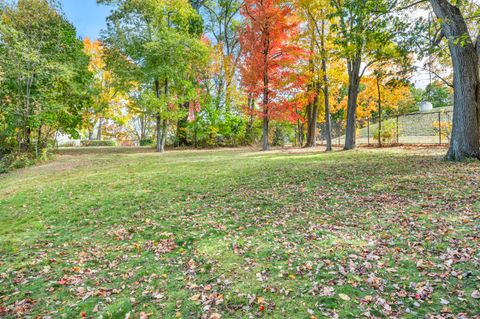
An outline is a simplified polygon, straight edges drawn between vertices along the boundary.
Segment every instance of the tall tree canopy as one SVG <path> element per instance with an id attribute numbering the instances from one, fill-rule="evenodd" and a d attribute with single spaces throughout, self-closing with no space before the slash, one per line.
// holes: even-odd
<path id="1" fill-rule="evenodd" d="M 293 10 L 282 1 L 274 0 L 262 0 L 258 1 L 246 0 L 241 12 L 246 24 L 241 40 L 243 57 L 242 73 L 243 77 L 243 84 L 252 98 L 262 97 L 260 115 L 263 121 L 263 133 L 262 146 L 263 150 L 268 150 L 269 121 L 273 119 L 281 119 L 294 120 L 296 115 L 294 96 L 300 89 L 302 84 L 302 77 L 298 76 L 296 69 L 300 67 L 304 53 L 300 46 L 295 43 L 295 39 L 298 33 L 298 20 Z"/>
<path id="2" fill-rule="evenodd" d="M 58 132 L 77 135 L 77 129 L 82 123 L 81 110 L 90 102 L 89 84 L 91 80 L 91 75 L 88 70 L 88 58 L 83 52 L 83 43 L 77 38 L 75 29 L 64 17 L 55 3 L 45 0 L 20 0 L 10 5 L 4 5 L 2 9 L 0 28 L 0 66 L 4 77 L 0 100 L 1 105 L 0 112 L 0 145 L 5 149 L 18 149 L 27 151 L 41 148 Z"/>
<path id="3" fill-rule="evenodd" d="M 196 98 L 197 78 L 202 67 L 206 64 L 207 50 L 204 44 L 199 40 L 202 29 L 201 18 L 187 0 L 149 0 L 145 1 L 123 0 L 98 0 L 99 3 L 114 5 L 115 9 L 108 19 L 108 26 L 103 39 L 109 46 L 114 55 L 113 59 L 123 59 L 130 63 L 130 70 L 134 71 L 127 74 L 124 70 L 119 70 L 119 74 L 126 74 L 141 83 L 142 93 L 156 119 L 157 151 L 164 152 L 169 122 L 176 120 L 181 116 L 180 105 Z"/>
<path id="4" fill-rule="evenodd" d="M 334 15 L 337 21 L 334 28 L 337 33 L 336 43 L 340 54 L 346 61 L 348 72 L 349 81 L 348 88 L 348 104 L 345 149 L 348 150 L 356 147 L 356 137 L 357 103 L 361 80 L 369 68 L 378 61 L 382 60 L 384 55 L 390 53 L 383 50 L 389 48 L 395 36 L 396 23 L 399 19 L 394 14 L 396 1 L 392 0 L 334 0 L 333 3 L 335 10 Z"/>

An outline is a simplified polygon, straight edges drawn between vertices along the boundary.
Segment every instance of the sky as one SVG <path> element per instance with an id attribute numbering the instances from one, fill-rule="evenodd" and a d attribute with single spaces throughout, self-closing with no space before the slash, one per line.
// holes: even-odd
<path id="1" fill-rule="evenodd" d="M 61 0 L 62 6 L 65 13 L 70 22 L 72 22 L 76 28 L 78 33 L 82 38 L 87 37 L 94 39 L 98 38 L 102 29 L 106 26 L 105 20 L 110 12 L 110 8 L 106 6 L 97 5 L 95 0 Z"/>

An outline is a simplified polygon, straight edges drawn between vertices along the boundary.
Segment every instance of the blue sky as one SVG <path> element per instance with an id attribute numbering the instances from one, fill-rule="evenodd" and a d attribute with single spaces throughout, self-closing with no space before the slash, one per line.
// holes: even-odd
<path id="1" fill-rule="evenodd" d="M 101 6 L 96 4 L 96 0 L 61 0 L 63 9 L 69 21 L 73 23 L 77 29 L 78 34 L 83 38 L 87 36 L 93 39 L 98 38 L 101 30 L 105 27 L 105 18 L 109 15 L 110 9 L 106 6 Z"/>

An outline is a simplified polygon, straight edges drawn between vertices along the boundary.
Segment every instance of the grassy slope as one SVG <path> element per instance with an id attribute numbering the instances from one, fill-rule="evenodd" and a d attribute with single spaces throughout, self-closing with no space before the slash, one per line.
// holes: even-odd
<path id="1" fill-rule="evenodd" d="M 17 315 L 46 316 L 53 318 L 79 318 L 82 311 L 87 317 L 124 318 L 128 312 L 134 318 L 169 318 L 215 318 L 218 313 L 224 318 L 242 318 L 260 316 L 273 318 L 354 318 L 368 312 L 375 317 L 422 318 L 429 314 L 465 313 L 469 318 L 480 314 L 480 301 L 470 296 L 480 286 L 479 247 L 479 163 L 455 164 L 442 162 L 438 153 L 393 149 L 333 153 L 250 153 L 246 151 L 182 152 L 161 156 L 154 154 L 93 154 L 67 156 L 46 165 L 16 172 L 0 178 L 0 317 L 13 318 Z"/>

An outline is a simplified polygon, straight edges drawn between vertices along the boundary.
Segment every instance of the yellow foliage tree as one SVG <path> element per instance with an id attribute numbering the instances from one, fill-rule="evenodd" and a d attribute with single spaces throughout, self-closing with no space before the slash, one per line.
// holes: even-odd
<path id="1" fill-rule="evenodd" d="M 108 134 L 108 128 L 114 128 L 115 124 L 124 125 L 129 121 L 130 113 L 125 111 L 130 102 L 128 94 L 115 85 L 115 79 L 113 73 L 106 69 L 106 64 L 104 60 L 104 49 L 101 42 L 97 40 L 92 41 L 87 37 L 83 40 L 85 53 L 90 57 L 89 70 L 94 74 L 94 83 L 92 88 L 94 104 L 88 110 L 84 115 L 85 120 L 89 134 L 89 139 L 93 139 L 93 130 L 97 128 L 97 134 L 96 139 L 101 140 L 105 130 Z M 108 122 L 113 121 L 113 123 Z"/>

